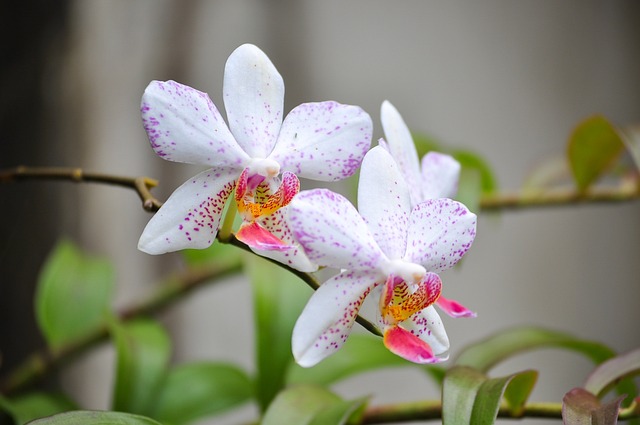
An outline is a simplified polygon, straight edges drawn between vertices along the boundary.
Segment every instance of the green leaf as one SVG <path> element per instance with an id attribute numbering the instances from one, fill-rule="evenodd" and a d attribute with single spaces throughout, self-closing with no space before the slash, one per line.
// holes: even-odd
<path id="1" fill-rule="evenodd" d="M 568 148 L 568 158 L 576 185 L 580 191 L 585 191 L 610 168 L 625 148 L 624 144 L 617 130 L 605 117 L 598 115 L 582 121 L 574 130 L 569 139 Z"/>
<path id="2" fill-rule="evenodd" d="M 257 256 L 247 257 L 247 264 L 250 278 L 252 282 L 254 297 L 254 316 L 256 328 L 257 371 L 256 378 L 256 394 L 261 410 L 264 411 L 276 395 L 285 386 L 286 372 L 293 359 L 291 352 L 291 336 L 294 324 L 311 294 L 311 289 L 296 276 L 289 271 Z"/>
<path id="3" fill-rule="evenodd" d="M 531 370 L 521 372 L 504 377 L 494 378 L 488 378 L 480 372 L 472 368 L 464 366 L 455 366 L 446 372 L 443 388 L 443 424 L 494 424 L 499 410 L 501 401 L 504 396 L 513 412 L 521 412 L 537 379 L 537 372 Z"/>
<path id="4" fill-rule="evenodd" d="M 603 344 L 591 341 L 579 339 L 565 333 L 534 327 L 519 327 L 500 332 L 484 340 L 467 347 L 462 351 L 457 359 L 455 364 L 473 367 L 485 373 L 498 363 L 517 354 L 536 349 L 553 347 L 567 349 L 580 353 L 592 360 L 597 364 L 614 356 L 615 352 Z"/>
<path id="5" fill-rule="evenodd" d="M 640 125 L 636 125 L 625 128 L 622 132 L 622 138 L 624 143 L 634 162 L 637 171 L 640 171 Z"/>
<path id="6" fill-rule="evenodd" d="M 455 198 L 462 203 L 471 211 L 479 211 L 482 194 L 481 179 L 481 175 L 479 171 L 475 169 L 466 168 L 462 168 L 460 174 L 458 185 L 458 191 Z"/>
<path id="7" fill-rule="evenodd" d="M 462 169 L 477 170 L 480 175 L 480 185 L 482 194 L 489 194 L 494 193 L 497 189 L 497 181 L 489 164 L 479 155 L 470 151 L 462 150 L 452 151 L 451 155 L 461 164 Z"/>
<path id="8" fill-rule="evenodd" d="M 312 368 L 304 368 L 294 363 L 290 367 L 287 379 L 288 383 L 298 384 L 305 383 L 309 384 L 326 385 L 333 383 L 354 375 L 377 369 L 391 367 L 412 367 L 424 370 L 440 384 L 444 375 L 443 369 L 437 366 L 419 366 L 391 353 L 383 344 L 381 338 L 367 334 L 357 334 L 353 333 L 347 340 L 341 349 Z"/>
<path id="9" fill-rule="evenodd" d="M 336 395 L 322 387 L 305 385 L 288 388 L 280 393 L 269 407 L 260 425 L 337 425 L 344 424 L 364 406 L 365 401 L 362 399 L 350 402 L 343 401 Z"/>
<path id="10" fill-rule="evenodd" d="M 440 143 L 433 137 L 424 133 L 418 132 L 411 132 L 412 136 L 418 157 L 421 158 L 429 152 L 433 151 L 440 152 L 444 152 L 442 147 Z"/>
<path id="11" fill-rule="evenodd" d="M 15 424 L 22 425 L 35 419 L 71 410 L 76 409 L 75 404 L 66 396 L 59 394 L 53 394 L 36 392 L 9 399 L 0 397 L 0 408 L 8 413 L 12 418 Z"/>
<path id="12" fill-rule="evenodd" d="M 222 268 L 230 267 L 234 265 L 239 264 L 242 260 L 242 251 L 232 245 L 215 242 L 209 248 L 203 249 L 190 249 L 182 250 L 181 252 L 187 264 L 192 267 L 197 267 L 209 264 L 214 263 Z"/>
<path id="13" fill-rule="evenodd" d="M 153 404 L 156 398 L 168 367 L 171 347 L 169 338 L 164 329 L 158 323 L 148 320 L 137 320 L 126 324 L 112 323 L 112 333 L 115 340 L 117 352 L 116 383 L 114 387 L 113 410 L 147 415 L 153 411 Z"/>
<path id="14" fill-rule="evenodd" d="M 156 406 L 156 411 L 152 416 L 164 423 L 169 423 L 175 425 L 182 425 L 198 419 L 217 414 L 237 406 L 251 399 L 253 395 L 253 383 L 244 371 L 231 364 L 207 362 L 200 362 L 182 365 L 172 370 L 169 374 L 160 393 Z"/>
<path id="15" fill-rule="evenodd" d="M 104 324 L 114 286 L 114 273 L 110 264 L 104 260 L 85 256 L 71 242 L 63 241 L 57 245 L 47 260 L 39 277 L 35 301 L 36 315 L 39 326 L 52 350 L 60 349 L 64 344 L 82 337 Z"/>
<path id="16" fill-rule="evenodd" d="M 605 404 L 601 404 L 597 397 L 589 392 L 581 388 L 575 388 L 567 393 L 563 399 L 563 407 L 562 411 L 563 423 L 567 425 L 615 425 L 617 421 L 619 409 L 623 396 L 621 396 Z"/>
<path id="17" fill-rule="evenodd" d="M 548 159 L 536 166 L 526 179 L 522 186 L 521 191 L 523 194 L 532 195 L 543 193 L 549 189 L 547 188 L 563 183 L 571 182 L 571 174 L 567 158 L 563 155 L 558 155 Z"/>
<path id="18" fill-rule="evenodd" d="M 640 374 L 640 348 L 627 353 L 613 358 L 603 363 L 593 371 L 584 384 L 584 388 L 588 391 L 598 396 L 602 395 L 615 384 L 622 379 L 633 375 Z"/>
<path id="19" fill-rule="evenodd" d="M 127 413 L 117 412 L 89 411 L 74 411 L 59 414 L 29 422 L 30 425 L 163 425 L 158 422 L 146 417 Z"/>

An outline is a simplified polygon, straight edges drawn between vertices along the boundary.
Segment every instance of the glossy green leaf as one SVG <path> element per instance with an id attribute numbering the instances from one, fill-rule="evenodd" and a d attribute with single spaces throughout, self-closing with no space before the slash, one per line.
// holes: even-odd
<path id="1" fill-rule="evenodd" d="M 251 399 L 253 395 L 253 383 L 243 370 L 231 364 L 207 362 L 199 362 L 182 365 L 172 370 L 169 374 L 163 386 L 156 404 L 156 410 L 152 416 L 165 424 L 180 425 L 225 411 L 237 406 Z"/>
<path id="2" fill-rule="evenodd" d="M 486 380 L 486 376 L 480 372 L 474 369 L 460 366 L 452 368 L 446 373 L 443 385 L 442 398 L 443 403 L 442 408 L 443 425 L 461 425 L 470 424 L 473 413 L 474 403 L 476 396 L 482 385 Z"/>
<path id="3" fill-rule="evenodd" d="M 114 286 L 114 271 L 107 261 L 85 255 L 69 241 L 63 241 L 58 244 L 49 257 L 40 273 L 35 300 L 36 315 L 39 327 L 51 348 L 55 350 L 67 343 L 82 337 L 104 324 Z"/>
<path id="4" fill-rule="evenodd" d="M 60 394 L 53 394 L 36 392 L 9 399 L 0 397 L 0 409 L 8 413 L 12 418 L 15 424 L 22 425 L 35 419 L 67 411 L 76 409 L 76 405 L 71 400 L 65 396 Z"/>
<path id="5" fill-rule="evenodd" d="M 635 375 L 640 374 L 640 348 L 627 353 L 613 358 L 603 363 L 592 372 L 584 384 L 584 388 L 597 396 L 601 396 L 610 388 L 623 378 Z"/>
<path id="6" fill-rule="evenodd" d="M 163 328 L 155 322 L 148 320 L 138 320 L 124 324 L 113 323 L 112 332 L 115 340 L 117 352 L 116 378 L 113 399 L 113 410 L 148 415 L 153 411 L 153 406 L 168 368 L 171 348 L 169 337 Z"/>
<path id="7" fill-rule="evenodd" d="M 483 372 L 487 371 L 500 362 L 517 354 L 536 349 L 556 347 L 574 351 L 592 359 L 596 364 L 613 357 L 615 353 L 604 344 L 577 338 L 565 333 L 534 327 L 519 327 L 503 331 L 465 348 L 456 359 L 456 364 L 473 367 Z"/>
<path id="8" fill-rule="evenodd" d="M 294 363 L 290 366 L 287 382 L 295 384 L 307 383 L 308 384 L 327 385 L 357 374 L 382 368 L 395 367 L 413 367 L 423 370 L 440 384 L 445 373 L 441 367 L 432 365 L 426 366 L 419 366 L 391 353 L 383 344 L 381 338 L 368 334 L 359 334 L 353 333 L 347 340 L 341 349 L 312 368 L 303 368 Z"/>
<path id="9" fill-rule="evenodd" d="M 261 425 L 338 425 L 343 424 L 364 405 L 365 400 L 358 400 L 351 402 L 345 402 L 336 395 L 322 387 L 303 385 L 291 387 L 279 393 L 264 415 Z"/>
<path id="10" fill-rule="evenodd" d="M 601 403 L 595 395 L 581 388 L 575 388 L 567 393 L 563 398 L 562 416 L 564 425 L 616 425 L 620 406 L 623 396 L 617 398 L 607 403 Z"/>
<path id="11" fill-rule="evenodd" d="M 291 336 L 294 324 L 311 294 L 312 290 L 294 274 L 264 259 L 255 256 L 247 257 L 247 265 L 253 288 L 254 298 L 254 314 L 256 329 L 256 351 L 257 363 L 256 386 L 256 397 L 263 412 L 279 391 L 284 388 L 287 370 L 293 361 L 293 357 L 291 353 Z"/>
<path id="12" fill-rule="evenodd" d="M 582 121 L 574 130 L 569 139 L 568 148 L 568 158 L 576 185 L 580 191 L 586 190 L 611 167 L 625 148 L 624 144 L 617 130 L 605 117 L 598 115 Z"/>
<path id="13" fill-rule="evenodd" d="M 93 411 L 74 411 L 59 414 L 29 422 L 30 425 L 163 425 L 147 417 L 132 414 L 119 412 Z"/>
<path id="14" fill-rule="evenodd" d="M 442 397 L 443 401 L 443 424 L 471 424 L 476 425 L 493 424 L 497 416 L 503 396 L 507 401 L 509 407 L 514 413 L 521 412 L 537 380 L 537 372 L 529 370 L 503 377 L 495 378 L 489 378 L 480 372 L 472 368 L 464 366 L 456 366 L 447 371 L 444 381 Z"/>

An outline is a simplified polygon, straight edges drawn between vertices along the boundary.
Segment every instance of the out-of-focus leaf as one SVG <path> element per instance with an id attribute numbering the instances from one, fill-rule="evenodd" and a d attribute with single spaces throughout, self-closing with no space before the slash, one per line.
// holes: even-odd
<path id="1" fill-rule="evenodd" d="M 229 267 L 238 264 L 242 261 L 242 251 L 232 245 L 214 242 L 213 245 L 205 249 L 189 249 L 181 251 L 182 254 L 186 262 L 189 266 L 196 267 L 214 263 L 222 267 Z"/>
<path id="2" fill-rule="evenodd" d="M 76 405 L 68 398 L 65 395 L 36 392 L 9 399 L 0 397 L 0 408 L 9 414 L 12 418 L 15 424 L 22 425 L 35 419 L 67 411 L 77 409 Z"/>
<path id="3" fill-rule="evenodd" d="M 562 411 L 563 421 L 565 425 L 616 425 L 619 409 L 623 396 L 618 397 L 614 400 L 604 404 L 601 404 L 597 397 L 591 393 L 581 388 L 575 388 L 567 393 L 563 398 L 563 406 Z"/>
<path id="4" fill-rule="evenodd" d="M 584 388 L 597 396 L 601 396 L 621 379 L 633 375 L 640 374 L 640 348 L 630 352 L 613 358 L 603 363 L 592 372 L 584 384 Z"/>
<path id="5" fill-rule="evenodd" d="M 622 132 L 622 136 L 623 141 L 633 160 L 636 166 L 637 171 L 640 171 L 640 125 L 636 125 L 624 128 Z"/>
<path id="6" fill-rule="evenodd" d="M 479 170 L 465 167 L 461 169 L 456 198 L 459 202 L 463 203 L 470 211 L 475 212 L 479 211 L 482 192 L 482 178 Z"/>
<path id="7" fill-rule="evenodd" d="M 563 183 L 571 182 L 571 173 L 568 162 L 566 157 L 562 155 L 558 155 L 550 158 L 538 165 L 528 176 L 522 186 L 521 191 L 522 193 L 531 195 L 546 191 L 549 187 Z"/>
<path id="8" fill-rule="evenodd" d="M 412 132 L 412 136 L 417 152 L 418 158 L 421 158 L 429 152 L 433 151 L 445 153 L 440 143 L 436 139 L 431 136 L 424 133 L 418 132 Z"/>
<path id="9" fill-rule="evenodd" d="M 110 264 L 104 260 L 90 257 L 83 254 L 71 242 L 63 241 L 58 244 L 48 258 L 40 275 L 35 299 L 36 315 L 39 326 L 46 340 L 54 351 L 70 341 L 83 337 L 104 323 L 113 291 L 114 273 Z"/>
<path id="10" fill-rule="evenodd" d="M 343 424 L 362 407 L 365 402 L 361 400 L 350 402 L 343 401 L 336 395 L 322 387 L 304 385 L 291 387 L 279 393 L 264 415 L 261 425 L 339 425 Z"/>
<path id="11" fill-rule="evenodd" d="M 537 378 L 537 372 L 529 370 L 503 377 L 495 378 L 489 378 L 475 369 L 463 366 L 455 366 L 446 372 L 443 388 L 443 424 L 494 424 L 504 394 L 512 412 L 520 412 L 529 396 Z"/>
<path id="12" fill-rule="evenodd" d="M 466 169 L 477 170 L 480 174 L 480 185 L 482 194 L 489 194 L 494 193 L 497 189 L 497 181 L 489 164 L 481 157 L 473 152 L 463 150 L 459 150 L 451 153 L 454 158 L 459 161 L 463 169 L 468 168 Z"/>
<path id="13" fill-rule="evenodd" d="M 158 323 L 148 320 L 137 320 L 126 324 L 112 323 L 112 331 L 117 351 L 116 379 L 114 388 L 113 403 L 113 410 L 148 415 L 152 413 L 153 406 L 168 368 L 171 348 L 169 337 L 165 331 Z"/>
<path id="14" fill-rule="evenodd" d="M 236 366 L 230 364 L 207 362 L 199 362 L 178 366 L 169 373 L 158 398 L 155 412 L 152 416 L 165 424 L 180 425 L 208 416 L 220 413 L 250 400 L 253 395 L 253 383 L 244 371 Z"/>
<path id="15" fill-rule="evenodd" d="M 598 115 L 589 118 L 579 123 L 569 138 L 568 147 L 568 158 L 576 185 L 580 191 L 584 191 L 609 169 L 625 148 L 622 140 L 617 130 L 605 117 Z"/>
<path id="16" fill-rule="evenodd" d="M 565 333 L 534 327 L 519 327 L 500 332 L 488 338 L 467 347 L 461 352 L 456 361 L 457 365 L 469 366 L 485 372 L 500 362 L 519 353 L 536 349 L 554 347 L 575 351 L 589 358 L 597 364 L 614 356 L 615 352 L 603 344 L 577 338 Z"/>
<path id="17" fill-rule="evenodd" d="M 287 370 L 293 359 L 291 352 L 291 336 L 294 324 L 311 294 L 311 289 L 294 274 L 263 259 L 256 256 L 247 257 L 247 265 L 254 292 L 254 310 L 256 329 L 257 370 L 256 383 L 256 397 L 263 412 L 279 391 L 284 388 Z"/>
<path id="18" fill-rule="evenodd" d="M 29 422 L 30 425 L 163 425 L 158 422 L 146 417 L 133 414 L 119 412 L 99 411 L 74 411 L 55 415 Z"/>
<path id="19" fill-rule="evenodd" d="M 383 344 L 381 338 L 368 334 L 357 334 L 353 333 L 347 340 L 341 349 L 312 368 L 303 368 L 292 362 L 288 375 L 287 382 L 295 384 L 308 384 L 327 385 L 354 375 L 377 369 L 391 367 L 413 367 L 423 370 L 441 385 L 444 375 L 444 371 L 441 367 L 432 365 L 426 366 L 419 366 L 391 353 Z"/>

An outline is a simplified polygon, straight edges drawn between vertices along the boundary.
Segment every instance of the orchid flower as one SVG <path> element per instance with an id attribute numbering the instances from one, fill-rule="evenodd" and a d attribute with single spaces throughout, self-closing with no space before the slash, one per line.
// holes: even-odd
<path id="1" fill-rule="evenodd" d="M 237 48 L 228 58 L 224 71 L 223 97 L 229 125 L 225 123 L 220 113 L 207 94 L 173 81 L 150 83 L 142 98 L 141 109 L 144 126 L 155 153 L 166 160 L 209 166 L 207 170 L 190 179 L 177 189 L 146 226 L 139 241 L 139 249 L 150 254 L 158 254 L 188 248 L 205 248 L 212 244 L 216 236 L 225 203 L 233 191 L 243 223 L 235 236 L 262 255 L 270 257 L 303 271 L 313 271 L 318 267 L 309 261 L 296 244 L 286 224 L 283 209 L 299 190 L 298 176 L 323 181 L 336 181 L 352 175 L 359 166 L 371 140 L 372 124 L 369 115 L 360 108 L 331 101 L 302 104 L 292 110 L 283 121 L 284 86 L 283 79 L 267 56 L 257 46 L 246 44 Z"/>
<path id="2" fill-rule="evenodd" d="M 437 273 L 453 266 L 470 247 L 475 236 L 476 216 L 460 203 L 446 198 L 428 200 L 412 207 L 408 188 L 393 158 L 381 147 L 375 147 L 365 155 L 361 170 L 358 194 L 359 213 L 343 196 L 324 189 L 300 192 L 291 202 L 288 210 L 291 229 L 310 259 L 320 265 L 340 269 L 340 273 L 322 284 L 309 300 L 294 328 L 292 339 L 292 350 L 297 363 L 306 367 L 314 365 L 340 348 L 348 336 L 365 298 L 373 291 L 379 298 L 378 324 L 383 331 L 385 346 L 397 355 L 417 363 L 433 363 L 447 359 L 449 342 L 441 320 L 433 306 L 439 297 L 442 285 Z"/>
<path id="3" fill-rule="evenodd" d="M 389 101 L 384 101 L 381 107 L 381 121 L 386 139 L 380 139 L 379 144 L 388 151 L 397 163 L 403 177 L 409 188 L 412 207 L 429 199 L 452 198 L 456 195 L 461 167 L 458 161 L 448 155 L 432 151 L 424 156 L 420 164 L 414 142 L 408 127 L 395 107 Z M 457 301 L 440 296 L 436 304 L 453 317 L 476 317 L 476 313 L 465 307 Z"/>

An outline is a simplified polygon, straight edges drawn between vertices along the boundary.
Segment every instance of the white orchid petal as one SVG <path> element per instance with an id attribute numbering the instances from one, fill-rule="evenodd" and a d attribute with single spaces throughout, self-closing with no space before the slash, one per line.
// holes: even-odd
<path id="1" fill-rule="evenodd" d="M 273 150 L 283 120 L 284 83 L 282 78 L 269 58 L 256 46 L 249 44 L 244 44 L 236 49 L 229 57 L 226 63 L 224 75 L 223 90 L 224 101 L 230 128 L 238 143 L 252 158 L 264 158 Z"/>
<path id="2" fill-rule="evenodd" d="M 457 192 L 461 166 L 459 162 L 452 157 L 448 155 L 436 152 L 430 152 L 422 158 L 422 180 L 421 178 L 422 195 L 421 202 L 428 199 L 447 198 L 454 198 Z"/>
<path id="3" fill-rule="evenodd" d="M 438 272 L 448 269 L 458 262 L 470 247 L 475 237 L 477 216 L 472 213 L 462 204 L 450 199 L 443 198 L 429 200 L 419 204 L 414 208 L 411 214 L 408 235 L 406 260 L 423 265 L 427 271 Z"/>
<path id="4" fill-rule="evenodd" d="M 365 156 L 361 169 L 358 190 L 358 208 L 361 215 L 367 222 L 377 243 L 390 260 L 402 258 L 405 253 L 409 218 L 411 211 L 411 201 L 408 188 L 394 160 L 386 150 L 379 146 L 370 150 Z"/>
<path id="5" fill-rule="evenodd" d="M 323 283 L 311 297 L 297 321 L 292 334 L 292 351 L 297 363 L 305 367 L 313 366 L 339 349 L 348 337 L 361 305 L 371 289 L 376 283 L 376 274 L 364 271 L 360 272 L 346 271 Z"/>
<path id="6" fill-rule="evenodd" d="M 381 109 L 381 121 L 385 136 L 386 142 L 383 146 L 387 147 L 389 151 L 397 163 L 402 174 L 408 184 L 411 195 L 411 200 L 414 205 L 421 201 L 420 196 L 420 173 L 418 157 L 412 136 L 409 129 L 398 111 L 390 102 L 385 100 L 382 104 Z"/>
<path id="7" fill-rule="evenodd" d="M 151 254 L 160 254 L 188 248 L 206 248 L 212 244 L 217 233 L 222 212 L 226 201 L 233 189 L 237 173 L 235 169 L 215 168 L 203 172 L 190 179 L 178 188 L 174 192 L 149 222 L 141 235 L 138 246 L 141 251 Z"/>
<path id="8" fill-rule="evenodd" d="M 427 343 L 431 348 L 436 356 L 441 357 L 447 356 L 450 345 L 446 331 L 439 315 L 433 306 L 430 306 L 425 309 L 411 316 L 409 319 L 402 323 L 402 326 Z"/>
<path id="9" fill-rule="evenodd" d="M 376 269 L 382 261 L 387 261 L 385 256 L 376 243 L 368 227 L 353 205 L 342 196 L 326 189 L 316 189 L 301 192 L 293 199 L 288 208 L 289 214 L 288 224 L 293 232 L 294 237 L 303 247 L 310 260 L 322 266 L 351 270 L 367 270 Z"/>
<path id="10" fill-rule="evenodd" d="M 329 101 L 323 102 L 302 104 L 292 110 L 285 119 L 276 145 L 270 157 L 281 164 L 282 169 L 288 170 L 301 177 L 324 181 L 334 181 L 343 179 L 355 173 L 371 143 L 372 123 L 370 116 L 359 107 Z"/>
<path id="11" fill-rule="evenodd" d="M 219 112 L 207 94 L 173 81 L 152 81 L 146 89 L 142 97 L 141 108 L 143 123 L 152 147 L 159 156 L 171 161 L 214 166 L 234 166 L 240 169 L 249 159 L 236 142 Z"/>
<path id="12" fill-rule="evenodd" d="M 275 236 L 293 248 L 283 251 L 272 251 L 252 249 L 255 252 L 263 257 L 270 258 L 295 269 L 304 272 L 313 272 L 318 270 L 318 265 L 314 263 L 307 257 L 302 248 L 293 237 L 293 235 L 286 221 L 288 216 L 287 212 L 288 206 L 276 210 L 273 214 L 260 219 L 261 225 Z"/>

